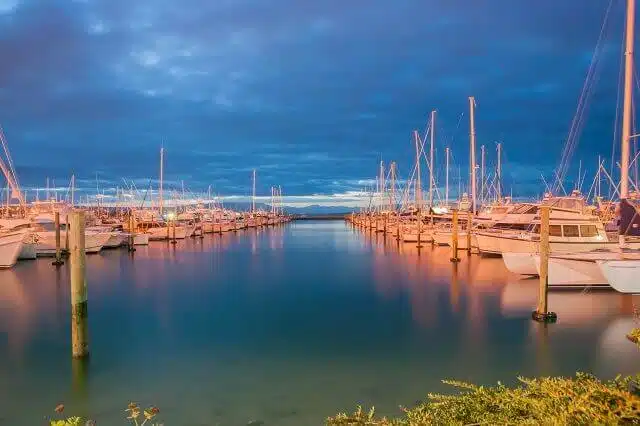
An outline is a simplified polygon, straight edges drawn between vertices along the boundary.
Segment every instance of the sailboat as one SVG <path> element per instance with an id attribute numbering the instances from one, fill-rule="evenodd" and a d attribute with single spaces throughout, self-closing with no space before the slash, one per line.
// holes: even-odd
<path id="1" fill-rule="evenodd" d="M 475 150 L 476 144 L 475 121 L 475 109 L 476 105 L 474 96 L 468 98 L 469 103 L 470 129 L 469 135 L 470 149 L 469 165 L 470 169 L 470 174 L 471 200 L 463 195 L 459 201 L 458 210 L 463 211 L 471 212 L 471 220 L 467 219 L 466 215 L 459 216 L 459 228 L 457 234 L 458 239 L 457 244 L 459 250 L 469 249 L 469 242 L 468 233 L 472 232 L 472 228 L 473 218 L 477 213 L 476 178 L 476 159 Z M 449 245 L 452 239 L 453 232 L 452 227 L 452 222 L 448 221 L 433 231 L 433 239 L 436 244 L 441 245 Z M 473 234 L 471 240 L 472 246 L 476 245 Z"/>
<path id="2" fill-rule="evenodd" d="M 402 215 L 401 237 L 404 242 L 415 242 L 419 244 L 423 242 L 432 242 L 433 240 L 431 225 L 427 223 L 428 216 L 424 216 L 424 206 L 421 182 L 421 160 L 423 143 L 417 131 L 414 131 L 414 140 L 416 153 L 415 178 L 415 185 L 414 189 L 415 204 L 413 209 L 409 210 L 408 214 Z M 429 130 L 431 137 L 431 151 L 433 151 L 434 132 L 435 120 L 435 111 L 432 112 Z M 431 194 L 433 189 L 433 169 L 430 165 L 430 189 L 429 193 Z M 431 208 L 432 197 L 430 194 L 430 199 L 429 212 Z"/>
<path id="3" fill-rule="evenodd" d="M 13 229 L 13 224 L 16 218 L 9 218 L 5 219 L 0 219 L 0 268 L 7 268 L 11 267 L 16 263 L 28 233 L 26 230 L 17 230 Z M 6 213 L 9 214 L 10 207 L 9 202 L 12 199 L 18 199 L 21 208 L 25 206 L 25 200 L 19 188 L 17 179 L 2 130 L 0 127 L 0 140 L 3 150 L 7 157 L 6 163 L 0 155 L 0 169 L 7 181 L 7 200 Z"/>
<path id="4" fill-rule="evenodd" d="M 164 147 L 160 148 L 160 173 L 158 210 L 138 210 L 133 212 L 137 231 L 148 234 L 148 240 L 153 241 L 171 239 L 184 239 L 187 235 L 191 235 L 195 229 L 194 225 L 185 226 L 174 222 L 176 226 L 169 226 L 169 222 L 165 220 L 164 203 L 164 189 L 163 185 L 164 173 Z M 175 213 L 170 213 L 166 215 L 169 221 L 175 221 L 176 217 Z"/>
<path id="5" fill-rule="evenodd" d="M 620 183 L 620 208 L 619 240 L 616 248 L 610 247 L 606 250 L 576 254 L 550 255 L 548 269 L 549 285 L 609 285 L 620 292 L 629 293 L 640 293 L 640 281 L 637 276 L 640 272 L 640 250 L 632 248 L 627 238 L 629 235 L 640 236 L 640 221 L 637 208 L 629 190 L 630 147 L 632 114 L 632 97 L 634 70 L 635 0 L 627 0 L 627 12 L 624 88 L 622 129 L 621 134 Z M 535 261 L 538 271 L 540 266 L 539 256 L 535 256 Z"/>

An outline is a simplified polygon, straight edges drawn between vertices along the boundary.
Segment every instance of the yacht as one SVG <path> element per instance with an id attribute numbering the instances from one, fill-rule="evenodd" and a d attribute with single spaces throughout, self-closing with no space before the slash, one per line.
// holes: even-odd
<path id="1" fill-rule="evenodd" d="M 615 242 L 610 240 L 599 217 L 595 215 L 593 207 L 587 206 L 585 199 L 576 190 L 568 197 L 555 197 L 547 196 L 540 204 L 550 206 L 550 252 L 564 252 L 568 253 L 588 251 L 604 247 L 608 244 Z M 538 252 L 540 219 L 539 214 L 539 205 L 533 204 L 524 204 L 488 229 L 475 231 L 479 253 L 485 255 L 504 256 L 504 253 L 534 253 Z"/>
<path id="2" fill-rule="evenodd" d="M 56 252 L 56 233 L 54 223 L 48 222 L 34 222 L 31 227 L 33 233 L 35 237 L 36 245 L 36 252 L 37 256 L 55 256 Z M 111 237 L 111 232 L 106 232 L 102 230 L 97 230 L 85 229 L 85 252 L 89 254 L 98 253 Z M 60 224 L 61 249 L 65 250 L 67 246 L 67 224 Z"/>
<path id="3" fill-rule="evenodd" d="M 601 250 L 616 246 L 617 242 L 612 240 L 601 222 L 595 217 L 568 219 L 553 218 L 553 210 L 550 215 L 549 236 L 549 245 L 550 253 L 555 255 L 587 253 L 596 250 Z M 502 252 L 502 257 L 507 269 L 514 273 L 526 275 L 538 275 L 534 259 L 539 254 L 540 228 L 539 220 L 537 218 L 530 231 L 519 235 L 514 235 L 505 246 L 507 251 Z M 640 243 L 633 244 L 640 247 Z"/>
<path id="4" fill-rule="evenodd" d="M 549 279 L 550 285 L 582 286 L 610 286 L 619 291 L 626 293 L 640 293 L 640 281 L 637 277 L 640 272 L 640 208 L 634 205 L 632 200 L 623 199 L 619 206 L 620 215 L 619 228 L 623 241 L 609 243 L 602 249 L 576 254 L 569 254 L 563 255 L 551 254 L 549 258 Z M 536 267 L 539 268 L 539 256 L 535 256 Z"/>
<path id="5" fill-rule="evenodd" d="M 481 230 L 488 229 L 499 230 L 508 229 L 512 230 L 521 228 L 520 222 L 523 222 L 520 204 L 511 204 L 511 197 L 506 197 L 503 201 L 499 201 L 482 207 L 476 216 L 472 218 L 471 248 L 478 248 L 478 243 L 476 237 L 476 230 Z M 441 221 L 437 225 L 433 232 L 433 237 L 434 241 L 437 245 L 446 246 L 451 244 L 452 236 L 452 214 L 443 216 L 446 220 Z M 467 249 L 468 244 L 467 231 L 467 212 L 460 210 L 459 218 L 458 239 L 458 249 Z M 464 206 L 463 201 L 459 205 Z M 524 211 L 530 210 L 526 207 Z"/>
<path id="6" fill-rule="evenodd" d="M 9 268 L 15 265 L 22 249 L 24 239 L 26 234 L 24 232 L 16 231 L 12 231 L 8 232 L 0 232 L 0 268 Z"/>
<path id="7" fill-rule="evenodd" d="M 619 168 L 620 172 L 619 204 L 617 208 L 620 219 L 618 223 L 618 242 L 607 242 L 606 247 L 585 253 L 569 254 L 550 254 L 549 259 L 549 283 L 560 283 L 564 285 L 593 285 L 612 286 L 625 292 L 637 292 L 639 286 L 636 272 L 640 272 L 638 265 L 640 254 L 638 242 L 640 238 L 640 210 L 637 205 L 638 195 L 629 189 L 630 143 L 632 136 L 631 124 L 633 120 L 632 103 L 635 71 L 633 54 L 635 39 L 634 27 L 635 19 L 634 11 L 635 0 L 627 0 L 627 24 L 625 34 L 626 43 L 624 91 L 622 114 L 621 143 Z M 540 257 L 535 257 L 536 265 L 540 264 Z"/>

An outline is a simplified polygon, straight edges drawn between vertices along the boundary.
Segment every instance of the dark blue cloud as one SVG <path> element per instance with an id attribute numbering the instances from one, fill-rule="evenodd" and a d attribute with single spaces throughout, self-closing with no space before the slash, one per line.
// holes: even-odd
<path id="1" fill-rule="evenodd" d="M 494 141 L 503 141 L 507 184 L 532 196 L 542 191 L 540 172 L 548 179 L 559 158 L 609 2 L 540 0 L 533 4 L 503 0 L 462 1 L 330 1 L 317 2 L 241 0 L 208 2 L 200 0 L 165 1 L 81 0 L 0 0 L 0 102 L 3 106 L 0 116 L 23 185 L 42 185 L 47 175 L 61 182 L 74 174 L 89 181 L 98 173 L 105 183 L 117 184 L 123 179 L 145 179 L 156 176 L 159 146 L 165 144 L 167 179 L 176 182 L 186 180 L 191 188 L 202 190 L 213 184 L 221 194 L 247 194 L 253 167 L 258 170 L 259 190 L 268 194 L 270 185 L 281 185 L 288 194 L 341 193 L 362 188 L 358 182 L 374 176 L 379 158 L 398 161 L 401 177 L 412 173 L 412 129 L 424 129 L 431 109 L 438 109 L 437 160 L 442 163 L 445 144 L 451 146 L 455 163 L 466 182 L 468 129 L 467 96 L 476 96 L 478 144 L 486 144 L 490 162 L 494 162 Z M 624 5 L 614 0 L 605 34 L 606 43 L 597 85 L 576 157 L 595 163 L 597 152 L 609 157 L 613 129 Z"/>

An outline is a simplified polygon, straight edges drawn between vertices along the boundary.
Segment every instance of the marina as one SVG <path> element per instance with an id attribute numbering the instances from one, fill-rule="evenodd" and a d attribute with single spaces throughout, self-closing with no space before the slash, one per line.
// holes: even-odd
<path id="1" fill-rule="evenodd" d="M 447 247 L 430 246 L 422 249 L 356 230 L 341 221 L 296 221 L 284 225 L 180 240 L 174 245 L 162 240 L 138 247 L 133 256 L 125 250 L 106 250 L 86 257 L 91 355 L 86 365 L 70 358 L 69 264 L 56 269 L 46 257 L 0 271 L 0 325 L 0 372 L 4 380 L 0 390 L 0 424 L 20 426 L 37 424 L 57 403 L 64 402 L 67 411 L 89 416 L 99 424 L 119 424 L 123 407 L 131 400 L 159 406 L 164 424 L 248 424 L 252 421 L 281 425 L 321 424 L 326 417 L 359 404 L 376 407 L 378 414 L 398 415 L 398 406 L 423 398 L 426 392 L 446 391 L 441 379 L 472 380 L 477 383 L 512 383 L 516 376 L 569 375 L 585 370 L 604 378 L 637 372 L 638 348 L 624 337 L 634 325 L 633 312 L 638 297 L 611 291 L 556 291 L 549 293 L 549 307 L 559 314 L 557 324 L 539 324 L 529 319 L 537 298 L 537 280 L 523 279 L 505 270 L 500 259 L 461 254 L 460 263 L 450 263 Z"/>
<path id="2" fill-rule="evenodd" d="M 62 425 L 54 420 L 73 417 L 64 426 L 132 424 L 136 426 L 195 425 L 300 426 L 480 424 L 638 424 L 640 412 L 640 148 L 635 101 L 640 90 L 636 61 L 636 0 L 613 0 L 572 5 L 542 0 L 535 7 L 509 2 L 411 2 L 395 5 L 372 0 L 363 7 L 326 2 L 300 7 L 276 0 L 273 4 L 186 1 L 182 4 L 83 1 L 52 5 L 17 0 L 0 3 L 0 50 L 7 59 L 0 72 L 0 226 L 0 426 Z"/>

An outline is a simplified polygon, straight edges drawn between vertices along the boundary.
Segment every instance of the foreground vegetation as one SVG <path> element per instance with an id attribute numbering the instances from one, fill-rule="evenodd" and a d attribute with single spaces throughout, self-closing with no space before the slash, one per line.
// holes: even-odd
<path id="1" fill-rule="evenodd" d="M 152 424 L 146 422 L 149 422 L 156 417 L 159 412 L 158 408 L 153 406 L 143 410 L 139 406 L 138 404 L 131 402 L 125 412 L 128 416 L 125 418 L 129 420 L 131 425 L 136 426 L 141 426 L 145 425 L 154 426 L 162 426 L 156 423 Z M 64 419 L 50 420 L 50 426 L 96 426 L 96 423 L 92 420 L 85 420 L 80 417 L 69 417 Z M 64 405 L 60 404 L 53 410 L 61 416 L 64 410 Z"/>
<path id="2" fill-rule="evenodd" d="M 578 373 L 574 378 L 547 378 L 533 379 L 519 378 L 520 384 L 511 388 L 499 383 L 492 388 L 454 381 L 443 381 L 459 389 L 458 393 L 453 395 L 429 394 L 427 401 L 411 409 L 402 408 L 404 413 L 400 418 L 378 418 L 373 409 L 366 411 L 360 407 L 352 414 L 342 413 L 327 419 L 327 425 L 334 426 L 357 425 L 377 426 L 458 425 L 599 425 L 640 424 L 640 396 L 629 393 L 630 376 L 603 383 L 592 375 Z"/>
<path id="3" fill-rule="evenodd" d="M 342 413 L 327 419 L 327 426 L 407 426 L 430 425 L 623 425 L 640 425 L 640 394 L 630 392 L 632 381 L 640 383 L 640 376 L 621 378 L 606 382 L 602 382 L 592 375 L 579 373 L 573 378 L 553 378 L 549 377 L 536 379 L 519 378 L 520 383 L 514 387 L 508 387 L 500 383 L 495 386 L 487 387 L 455 381 L 443 381 L 460 391 L 452 395 L 428 394 L 428 400 L 411 409 L 403 408 L 403 415 L 398 418 L 377 417 L 373 409 L 366 411 L 360 407 L 352 414 Z M 134 426 L 152 426 L 151 422 L 160 411 L 154 406 L 144 410 L 132 402 L 125 411 L 126 419 Z M 95 422 L 76 417 L 50 421 L 50 426 L 95 426 Z M 60 405 L 55 410 L 61 417 L 65 406 Z"/>

